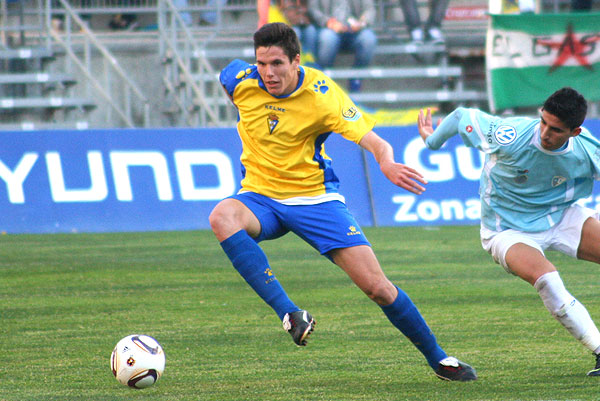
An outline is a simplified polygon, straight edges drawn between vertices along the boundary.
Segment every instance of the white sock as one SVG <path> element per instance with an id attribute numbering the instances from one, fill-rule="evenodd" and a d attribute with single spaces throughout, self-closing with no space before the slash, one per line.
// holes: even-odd
<path id="1" fill-rule="evenodd" d="M 551 314 L 578 340 L 586 347 L 595 353 L 600 347 L 600 333 L 591 318 L 586 308 L 571 295 L 566 289 L 557 271 L 543 274 L 533 285 L 538 292 L 544 304 Z"/>

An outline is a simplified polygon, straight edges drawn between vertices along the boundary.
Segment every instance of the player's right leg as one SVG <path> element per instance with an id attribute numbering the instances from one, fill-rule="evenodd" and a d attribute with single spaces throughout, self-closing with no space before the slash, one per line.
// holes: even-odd
<path id="1" fill-rule="evenodd" d="M 276 219 L 269 215 L 268 208 L 255 204 L 250 196 L 246 196 L 244 200 L 228 198 L 220 202 L 211 213 L 209 219 L 211 227 L 221 246 L 233 265 L 239 273 L 254 290 L 277 314 L 282 321 L 287 315 L 300 310 L 289 298 L 272 271 L 266 256 L 257 243 L 257 240 L 266 239 L 265 232 L 272 234 L 273 238 L 281 235 L 281 228 L 277 226 Z M 294 333 L 290 332 L 298 345 L 304 345 L 307 334 L 303 333 L 295 337 Z M 297 325 L 303 323 L 298 321 Z M 300 331 L 297 327 L 295 331 Z"/>

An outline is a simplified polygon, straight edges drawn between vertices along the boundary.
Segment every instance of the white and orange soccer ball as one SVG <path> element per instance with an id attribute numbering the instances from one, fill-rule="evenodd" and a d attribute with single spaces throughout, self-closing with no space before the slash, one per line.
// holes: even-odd
<path id="1" fill-rule="evenodd" d="M 117 344 L 111 354 L 111 368 L 114 376 L 121 384 L 140 389 L 148 387 L 154 384 L 161 376 L 164 370 L 165 364 L 165 354 L 160 344 L 152 337 L 145 335 L 140 335 L 134 334 L 123 338 Z"/>

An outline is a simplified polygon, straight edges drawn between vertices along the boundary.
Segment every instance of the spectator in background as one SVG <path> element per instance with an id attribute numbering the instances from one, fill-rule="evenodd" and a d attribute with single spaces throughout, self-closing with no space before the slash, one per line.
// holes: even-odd
<path id="1" fill-rule="evenodd" d="M 215 25 L 218 20 L 218 13 L 217 11 L 227 5 L 227 0 L 208 0 L 206 4 L 207 6 L 212 8 L 211 11 L 205 11 L 201 12 L 200 17 L 200 22 L 199 20 L 200 25 Z"/>
<path id="2" fill-rule="evenodd" d="M 374 22 L 375 12 L 374 0 L 309 0 L 309 14 L 312 20 L 319 28 L 317 46 L 317 63 L 324 68 L 332 67 L 339 50 L 350 50 L 354 52 L 355 58 L 353 66 L 357 68 L 363 68 L 369 65 L 373 57 L 377 39 L 375 32 L 368 27 Z M 349 81 L 349 91 L 354 92 L 360 91 L 362 80 L 354 78 Z"/>
<path id="3" fill-rule="evenodd" d="M 118 13 L 120 14 L 115 14 L 109 22 L 108 26 L 114 30 L 131 30 L 135 29 L 138 25 L 137 20 L 137 15 L 128 13 L 126 14 Z"/>
<path id="4" fill-rule="evenodd" d="M 278 0 L 278 5 L 283 15 L 287 21 L 293 28 L 297 35 L 302 45 L 302 55 L 303 57 L 302 64 L 315 67 L 317 40 L 317 27 L 311 22 L 308 11 L 308 0 Z"/>
<path id="5" fill-rule="evenodd" d="M 109 22 L 108 26 L 114 30 L 131 30 L 135 29 L 138 25 L 137 19 L 137 15 L 132 13 L 119 13 L 114 15 Z M 136 0 L 118 0 L 117 4 L 126 8 L 128 6 L 139 4 Z"/>
<path id="6" fill-rule="evenodd" d="M 574 11 L 579 12 L 590 11 L 592 7 L 592 0 L 571 0 L 571 10 Z"/>
<path id="7" fill-rule="evenodd" d="M 173 0 L 173 3 L 175 7 L 179 10 L 179 13 L 183 22 L 186 26 L 191 26 L 192 24 L 192 17 L 189 11 L 188 10 L 188 1 L 186 0 Z"/>
<path id="8" fill-rule="evenodd" d="M 301 43 L 302 49 L 301 60 L 301 64 L 319 68 L 315 63 L 317 42 L 317 27 L 311 22 L 308 10 L 308 0 L 257 0 L 257 8 L 259 19 L 258 24 L 258 28 L 269 22 L 284 22 L 293 28 Z"/>
<path id="9" fill-rule="evenodd" d="M 441 29 L 441 23 L 445 16 L 446 10 L 450 0 L 429 0 L 429 16 L 423 28 L 417 4 L 417 0 L 400 0 L 400 5 L 403 11 L 405 23 L 409 33 L 411 41 L 415 44 L 423 44 L 425 40 L 437 44 L 441 44 L 445 42 Z"/>
<path id="10" fill-rule="evenodd" d="M 63 31 L 65 28 L 65 14 L 56 12 L 63 9 L 62 5 L 56 1 L 52 1 L 51 4 L 51 27 L 57 31 Z M 91 14 L 81 12 L 80 10 L 76 10 L 81 20 L 89 26 L 91 18 Z M 91 0 L 81 0 L 80 5 L 81 8 L 87 8 L 91 7 Z M 23 5 L 20 6 L 23 7 Z"/>

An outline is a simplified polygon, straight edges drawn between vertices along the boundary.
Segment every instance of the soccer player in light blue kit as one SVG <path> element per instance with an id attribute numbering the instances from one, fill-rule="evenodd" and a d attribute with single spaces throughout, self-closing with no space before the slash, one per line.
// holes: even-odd
<path id="1" fill-rule="evenodd" d="M 533 285 L 548 310 L 574 337 L 595 354 L 597 363 L 588 376 L 600 376 L 600 334 L 585 307 L 567 291 L 556 268 L 544 255 L 544 250 L 553 249 L 579 259 L 600 263 L 600 225 L 598 213 L 575 202 L 591 195 L 594 181 L 600 179 L 600 142 L 581 126 L 587 113 L 587 103 L 583 96 L 568 86 L 553 93 L 545 102 L 538 119 L 520 117 L 500 118 L 475 109 L 458 108 L 447 116 L 434 131 L 430 110 L 420 112 L 418 119 L 419 134 L 429 149 L 438 150 L 450 137 L 459 134 L 467 146 L 474 147 L 485 153 L 485 163 L 480 180 L 481 216 L 481 240 L 483 248 L 510 273 L 514 274 Z"/>
<path id="2" fill-rule="evenodd" d="M 471 381 L 478 377 L 472 367 L 445 353 L 409 296 L 386 277 L 368 241 L 338 192 L 339 183 L 324 149 L 325 139 L 334 132 L 356 143 L 373 154 L 385 176 L 393 183 L 418 195 L 425 189 L 420 184 L 425 182 L 417 171 L 394 161 L 393 148 L 372 130 L 375 124 L 373 119 L 361 113 L 348 96 L 328 77 L 318 70 L 300 66 L 300 45 L 293 29 L 282 22 L 263 25 L 254 35 L 255 66 L 236 59 L 221 71 L 220 82 L 240 114 L 237 128 L 242 144 L 243 179 L 240 192 L 218 203 L 209 216 L 210 225 L 221 246 L 235 268 L 257 294 L 274 310 L 297 345 L 304 346 L 315 325 L 314 317 L 294 304 L 276 277 L 258 242 L 275 239 L 289 232 L 296 234 L 341 268 L 367 296 L 379 305 L 388 320 L 420 350 L 437 376 L 449 381 Z"/>

